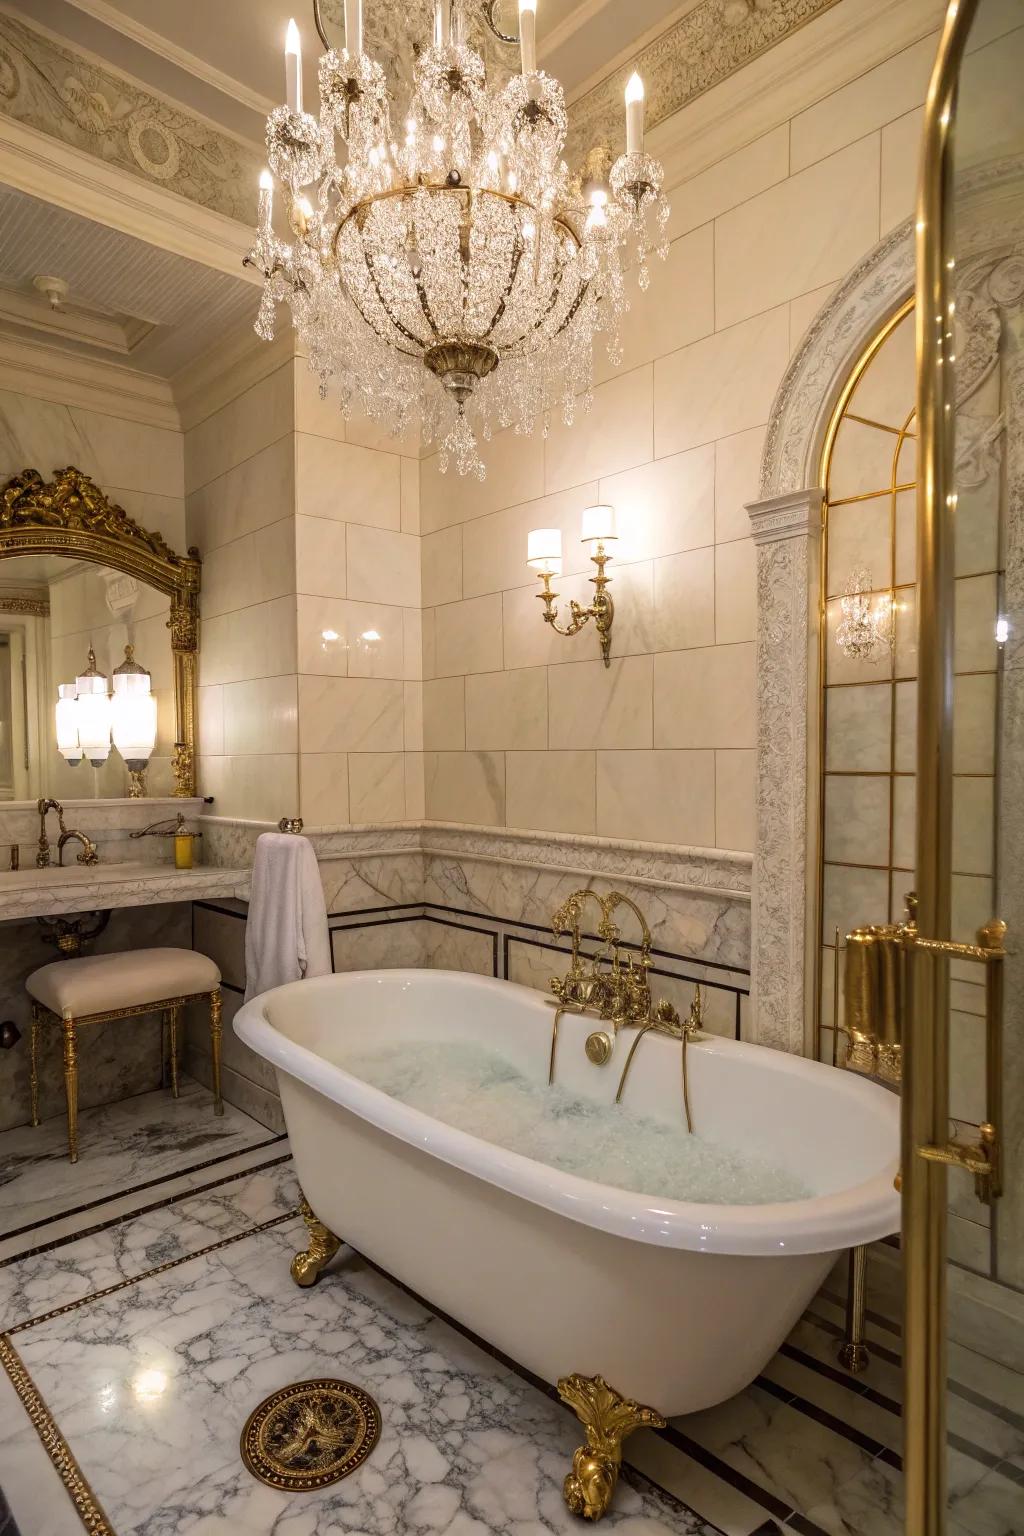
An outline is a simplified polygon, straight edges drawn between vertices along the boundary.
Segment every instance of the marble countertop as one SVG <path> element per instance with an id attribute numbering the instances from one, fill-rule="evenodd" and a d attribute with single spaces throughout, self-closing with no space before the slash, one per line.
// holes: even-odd
<path id="1" fill-rule="evenodd" d="M 91 867 L 75 865 L 63 868 L 29 869 L 0 873 L 0 921 L 165 903 L 248 896 L 251 870 L 196 867 L 185 872 L 166 865 L 100 864 Z"/>

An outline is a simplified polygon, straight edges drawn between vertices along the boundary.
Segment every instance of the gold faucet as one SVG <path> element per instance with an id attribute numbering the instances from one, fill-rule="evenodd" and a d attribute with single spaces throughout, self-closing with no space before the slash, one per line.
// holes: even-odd
<path id="1" fill-rule="evenodd" d="M 40 819 L 40 834 L 36 859 L 36 866 L 41 869 L 51 866 L 51 846 L 47 836 L 46 822 L 49 811 L 53 810 L 57 812 L 59 827 L 58 850 L 58 866 L 63 867 L 63 851 L 68 841 L 77 840 L 82 844 L 82 850 L 77 857 L 77 862 L 83 865 L 94 865 L 99 863 L 97 845 L 81 831 L 67 828 L 64 821 L 64 809 L 59 801 L 52 799 L 38 799 L 37 808 Z"/>

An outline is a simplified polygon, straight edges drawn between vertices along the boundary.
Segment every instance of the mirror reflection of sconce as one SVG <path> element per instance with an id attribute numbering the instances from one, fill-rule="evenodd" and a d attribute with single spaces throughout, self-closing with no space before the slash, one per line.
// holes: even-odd
<path id="1" fill-rule="evenodd" d="M 895 643 L 896 598 L 892 591 L 876 593 L 870 571 L 862 568 L 852 572 L 840 601 L 842 617 L 836 631 L 836 644 L 847 658 L 875 663 L 892 650 Z"/>
<path id="2" fill-rule="evenodd" d="M 157 741 L 157 701 L 152 692 L 152 675 L 135 660 L 133 645 L 125 645 L 125 660 L 112 674 L 112 685 L 97 665 L 94 651 L 89 649 L 87 667 L 72 684 L 59 684 L 55 716 L 57 749 L 71 767 L 86 757 L 93 767 L 102 767 L 114 746 L 120 754 L 129 772 L 129 797 L 138 798 L 145 796 L 145 771 Z"/>
<path id="3" fill-rule="evenodd" d="M 545 605 L 543 618 L 558 634 L 569 637 L 577 634 L 592 618 L 595 622 L 605 666 L 610 666 L 611 637 L 615 605 L 607 590 L 611 581 L 606 575 L 606 567 L 611 557 L 604 546 L 617 538 L 614 507 L 602 504 L 585 509 L 582 515 L 581 541 L 590 545 L 591 557 L 598 573 L 590 579 L 595 588 L 593 603 L 587 609 L 574 600 L 570 601 L 570 621 L 564 625 L 558 624 L 557 593 L 551 589 L 551 579 L 563 575 L 561 529 L 537 529 L 529 532 L 527 563 L 544 585 L 538 597 Z"/>

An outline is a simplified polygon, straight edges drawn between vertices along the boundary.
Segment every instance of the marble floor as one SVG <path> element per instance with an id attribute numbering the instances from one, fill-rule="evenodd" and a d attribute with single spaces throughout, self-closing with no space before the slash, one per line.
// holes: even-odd
<path id="1" fill-rule="evenodd" d="M 66 1201 L 0 1256 L 0 1483 L 23 1536 L 179 1536 L 326 1536 L 327 1532 L 534 1536 L 579 1530 L 561 1502 L 560 1484 L 580 1434 L 575 1419 L 548 1392 L 344 1248 L 314 1291 L 298 1291 L 287 1276 L 289 1258 L 305 1239 L 287 1144 L 260 1129 L 265 1145 L 248 1144 L 211 1166 L 194 1148 L 139 1181 L 137 1164 L 124 1165 L 141 1192 L 115 1186 L 85 1229 L 69 1229 Z M 899 1332 L 882 1317 L 870 1324 L 871 1366 L 853 1380 L 834 1364 L 842 1307 L 826 1288 L 757 1383 L 725 1405 L 634 1436 L 626 1445 L 629 1469 L 606 1527 L 622 1536 L 901 1536 Z M 238 1457 L 240 1427 L 256 1402 L 279 1385 L 316 1375 L 342 1376 L 366 1388 L 382 1407 L 381 1444 L 353 1477 L 317 1494 L 285 1495 L 254 1481 Z M 1024 1377 L 955 1345 L 950 1353 L 950 1536 L 1020 1536 L 1024 1531 Z M 63 1461 L 63 1479 L 43 1444 L 48 1435 Z"/>

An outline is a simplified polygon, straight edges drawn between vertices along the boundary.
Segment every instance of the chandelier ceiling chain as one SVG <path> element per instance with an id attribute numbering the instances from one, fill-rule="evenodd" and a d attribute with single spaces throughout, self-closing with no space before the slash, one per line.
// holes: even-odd
<path id="1" fill-rule="evenodd" d="M 485 477 L 477 439 L 507 427 L 526 433 L 557 409 L 570 424 L 579 401 L 591 403 L 594 342 L 603 333 L 613 362 L 620 361 L 618 324 L 627 307 L 624 272 L 635 261 L 644 288 L 652 243 L 665 256 L 669 207 L 662 195 L 663 168 L 643 151 L 644 85 L 635 74 L 626 90 L 627 150 L 613 164 L 607 151 L 592 152 L 585 175 L 572 176 L 562 156 L 569 122 L 563 89 L 536 62 L 536 0 L 519 0 L 521 69 L 504 83 L 488 82 L 484 59 L 467 41 L 476 0 L 435 0 L 433 34 L 419 49 L 401 133 L 392 120 L 393 98 L 382 63 L 363 51 L 362 0 L 345 0 L 346 48 L 329 48 L 318 1 L 314 20 L 326 50 L 319 62 L 320 118 L 303 109 L 300 41 L 292 21 L 286 46 L 288 102 L 272 111 L 267 126 L 268 169 L 261 178 L 257 241 L 247 260 L 263 272 L 266 284 L 255 329 L 271 340 L 278 303 L 285 303 L 325 395 L 334 378 L 346 416 L 358 409 L 400 434 L 418 422 L 424 444 L 439 444 L 441 468 Z M 280 184 L 292 239 L 283 239 L 274 229 L 274 190 Z M 497 34 L 493 5 L 483 4 L 483 21 Z"/>

